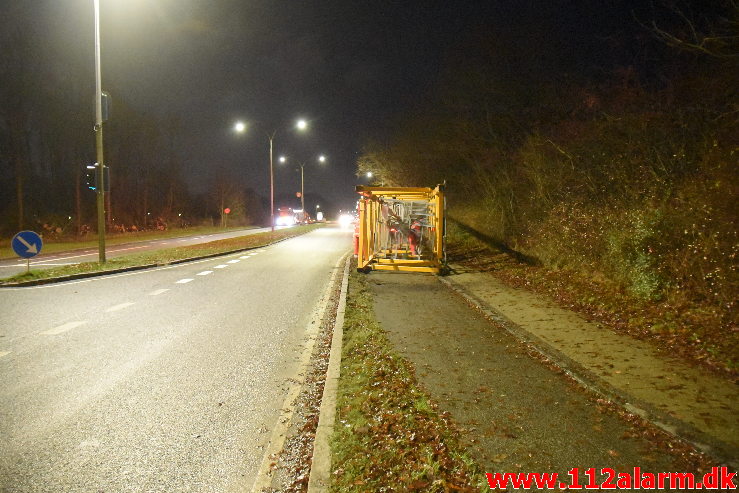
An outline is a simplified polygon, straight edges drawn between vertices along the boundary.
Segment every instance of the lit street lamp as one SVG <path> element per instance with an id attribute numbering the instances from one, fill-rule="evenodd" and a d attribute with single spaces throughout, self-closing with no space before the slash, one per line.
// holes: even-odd
<path id="1" fill-rule="evenodd" d="M 301 209 L 305 215 L 304 191 L 304 169 L 306 162 L 302 161 L 304 162 L 299 163 L 300 170 L 301 174 L 301 189 L 300 193 L 301 203 Z M 325 163 L 327 159 L 324 155 L 319 155 L 316 160 L 321 163 Z M 279 159 L 281 163 L 285 163 L 288 159 L 284 156 L 281 156 Z"/>
<path id="2" fill-rule="evenodd" d="M 273 160 L 273 139 L 277 132 L 277 128 L 270 133 L 266 132 L 269 142 L 269 160 L 270 182 L 270 217 L 271 231 L 274 232 L 275 228 L 274 201 L 274 183 Z M 247 127 L 245 123 L 241 121 L 237 121 L 234 126 L 234 130 L 238 133 L 244 133 Z M 301 119 L 296 122 L 296 128 L 302 131 L 307 129 L 307 123 L 305 119 Z M 284 162 L 284 157 L 280 157 L 280 162 Z"/>

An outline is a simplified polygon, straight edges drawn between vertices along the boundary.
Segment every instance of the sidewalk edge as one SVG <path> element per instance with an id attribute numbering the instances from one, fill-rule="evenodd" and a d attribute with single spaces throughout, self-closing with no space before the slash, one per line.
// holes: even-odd
<path id="1" fill-rule="evenodd" d="M 349 267 L 352 259 L 349 255 L 345 264 L 338 307 L 334 326 L 328 367 L 319 414 L 319 419 L 314 440 L 313 454 L 308 485 L 308 493 L 322 493 L 328 491 L 331 475 L 331 452 L 329 440 L 334 428 L 338 383 L 339 379 L 343 337 L 343 326 L 348 284 Z"/>

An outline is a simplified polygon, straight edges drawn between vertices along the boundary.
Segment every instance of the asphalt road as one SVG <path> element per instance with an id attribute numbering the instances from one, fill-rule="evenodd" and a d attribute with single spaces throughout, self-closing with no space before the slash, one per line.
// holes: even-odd
<path id="1" fill-rule="evenodd" d="M 254 481 L 290 381 L 298 370 L 298 357 L 315 309 L 340 257 L 350 249 L 352 234 L 328 227 L 272 246 L 246 253 L 144 271 L 35 287 L 0 289 L 0 491 L 248 491 Z"/>
<path id="2" fill-rule="evenodd" d="M 252 229 L 236 230 L 227 232 L 186 236 L 174 238 L 139 241 L 107 246 L 106 251 L 107 258 L 111 258 L 154 250 L 178 247 L 249 235 L 269 231 L 269 227 Z M 74 264 L 84 262 L 96 262 L 98 258 L 98 247 L 46 254 L 42 252 L 29 260 L 31 268 L 40 269 Z M 26 271 L 27 267 L 26 259 L 18 258 L 0 259 L 0 278 L 7 277 Z"/>

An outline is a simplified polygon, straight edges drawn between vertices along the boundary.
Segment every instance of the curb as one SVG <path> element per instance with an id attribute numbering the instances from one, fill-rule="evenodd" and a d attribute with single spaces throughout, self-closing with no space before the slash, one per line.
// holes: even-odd
<path id="1" fill-rule="evenodd" d="M 530 347 L 583 387 L 604 399 L 616 404 L 629 413 L 643 419 L 677 439 L 689 444 L 698 450 L 711 456 L 719 461 L 736 469 L 739 465 L 731 446 L 716 440 L 689 424 L 672 417 L 652 406 L 609 384 L 582 365 L 514 322 L 491 306 L 465 290 L 463 287 L 451 280 L 437 276 L 439 281 L 477 310 L 486 318 L 498 324 L 517 339 Z"/>
<path id="2" fill-rule="evenodd" d="M 328 367 L 319 414 L 319 419 L 314 440 L 313 453 L 308 485 L 307 493 L 322 493 L 327 492 L 330 485 L 331 473 L 331 453 L 329 439 L 333 432 L 335 417 L 337 392 L 340 375 L 340 369 L 343 335 L 343 327 L 348 285 L 349 268 L 352 258 L 351 256 L 346 259 L 341 287 L 341 291 L 334 326 Z"/>
<path id="3" fill-rule="evenodd" d="M 278 243 L 291 239 L 306 233 L 301 233 L 303 234 L 280 239 L 267 244 L 205 255 L 196 257 L 192 257 L 154 264 L 150 264 L 114 269 L 83 273 L 66 276 L 41 279 L 11 283 L 0 283 L 0 289 L 7 288 L 28 287 L 82 279 L 136 271 L 174 265 L 238 253 L 271 246 Z"/>

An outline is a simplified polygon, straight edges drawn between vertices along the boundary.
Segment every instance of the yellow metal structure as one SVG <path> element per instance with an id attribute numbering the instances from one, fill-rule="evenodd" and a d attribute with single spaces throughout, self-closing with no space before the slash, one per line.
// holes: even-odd
<path id="1" fill-rule="evenodd" d="M 357 253 L 358 261 L 358 270 L 365 272 L 376 270 L 408 271 L 438 273 L 446 270 L 445 235 L 445 202 L 443 184 L 433 188 L 380 187 L 357 186 L 356 190 L 361 196 L 359 203 L 359 232 Z"/>

